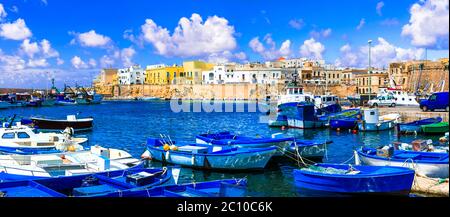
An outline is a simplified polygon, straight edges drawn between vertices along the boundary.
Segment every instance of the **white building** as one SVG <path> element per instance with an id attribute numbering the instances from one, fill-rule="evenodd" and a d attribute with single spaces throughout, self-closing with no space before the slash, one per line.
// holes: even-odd
<path id="1" fill-rule="evenodd" d="M 134 84 L 142 84 L 144 83 L 146 78 L 145 72 L 146 71 L 139 66 L 140 65 L 134 65 L 136 66 L 131 66 L 128 68 L 119 69 L 118 72 L 118 76 L 119 84 L 129 85 Z"/>

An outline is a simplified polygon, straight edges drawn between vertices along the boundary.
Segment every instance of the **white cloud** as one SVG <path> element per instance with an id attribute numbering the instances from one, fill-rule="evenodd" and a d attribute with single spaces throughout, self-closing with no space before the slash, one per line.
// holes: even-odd
<path id="1" fill-rule="evenodd" d="M 182 57 L 197 56 L 207 56 L 216 53 L 220 53 L 226 51 L 230 51 L 236 48 L 236 41 L 233 35 L 235 31 L 233 26 L 229 25 L 228 21 L 224 18 L 216 16 L 208 17 L 204 23 L 200 15 L 194 13 L 189 19 L 184 17 L 179 20 L 178 25 L 171 36 L 170 32 L 167 29 L 157 25 L 152 19 L 146 19 L 145 23 L 141 27 L 142 34 L 141 36 L 142 40 L 151 44 L 155 47 L 157 53 L 166 56 L 178 56 Z"/>
<path id="2" fill-rule="evenodd" d="M 47 0 L 41 0 L 41 1 L 46 7 L 48 4 Z"/>
<path id="3" fill-rule="evenodd" d="M 72 66 L 76 69 L 85 69 L 89 68 L 88 64 L 87 64 L 78 56 L 74 56 L 71 60 L 71 62 Z"/>
<path id="4" fill-rule="evenodd" d="M 111 38 L 107 36 L 102 35 L 95 32 L 95 30 L 90 30 L 90 31 L 83 33 L 75 33 L 71 32 L 68 34 L 72 34 L 76 37 L 71 41 L 71 45 L 72 44 L 76 43 L 77 40 L 81 46 L 86 47 L 94 47 L 109 48 L 112 42 Z"/>
<path id="5" fill-rule="evenodd" d="M 311 31 L 310 34 L 311 37 L 316 39 L 321 38 L 321 37 L 326 38 L 330 36 L 332 32 L 332 29 L 330 28 L 326 28 L 328 29 L 322 29 L 318 31 L 314 30 Z"/>
<path id="6" fill-rule="evenodd" d="M 38 46 L 37 42 L 30 43 L 30 41 L 29 39 L 25 39 L 20 46 L 20 52 L 25 54 L 26 55 L 31 58 L 33 58 L 35 54 L 37 54 L 40 50 L 39 46 Z"/>
<path id="7" fill-rule="evenodd" d="M 20 46 L 19 51 L 19 53 L 24 54 L 31 58 L 33 58 L 35 54 L 39 54 L 46 58 L 48 58 L 59 57 L 59 53 L 55 50 L 52 48 L 50 43 L 47 39 L 43 39 L 39 44 L 36 42 L 30 42 L 30 40 L 29 39 L 25 39 Z"/>
<path id="8" fill-rule="evenodd" d="M 359 29 L 360 31 L 361 27 L 362 29 L 365 24 L 365 20 L 366 19 L 362 18 L 359 23 L 357 27 L 356 28 L 358 31 Z"/>
<path id="9" fill-rule="evenodd" d="M 381 16 L 382 16 L 382 11 L 381 11 L 384 5 L 384 2 L 380 1 L 382 2 L 378 2 L 376 6 L 376 10 L 378 15 Z"/>
<path id="10" fill-rule="evenodd" d="M 214 53 L 208 56 L 207 61 L 213 63 L 226 63 L 232 61 L 242 61 L 246 60 L 247 57 L 245 53 L 243 52 L 233 53 L 229 51 L 225 51 L 221 53 Z"/>
<path id="11" fill-rule="evenodd" d="M 32 36 L 32 34 L 28 27 L 27 28 L 25 21 L 20 18 L 15 21 L 16 22 L 10 23 L 6 23 L 0 24 L 0 36 L 1 36 L 7 39 L 16 40 L 22 40 L 28 38 Z"/>
<path id="12" fill-rule="evenodd" d="M 57 58 L 56 61 L 57 65 L 61 65 L 64 64 L 64 60 L 60 58 Z"/>
<path id="13" fill-rule="evenodd" d="M 25 68 L 26 64 L 25 60 L 24 60 L 19 56 L 5 55 L 1 49 L 0 50 L 0 72 L 8 73 L 12 73 L 13 71 L 20 70 Z"/>
<path id="14" fill-rule="evenodd" d="M 91 58 L 90 58 L 88 62 L 89 66 L 93 68 L 95 68 L 97 65 L 97 63 L 95 59 Z"/>
<path id="15" fill-rule="evenodd" d="M 13 5 L 10 9 L 12 12 L 17 13 L 19 12 L 19 10 L 17 6 Z"/>
<path id="16" fill-rule="evenodd" d="M 268 48 L 265 47 L 261 41 L 260 43 L 259 37 L 254 37 L 249 43 L 249 47 L 255 52 L 259 54 L 266 60 L 273 60 L 278 58 L 282 56 L 287 57 L 291 55 L 291 51 L 290 47 L 291 45 L 291 41 L 289 40 L 285 40 L 281 45 L 279 49 L 276 48 L 276 44 L 273 40 L 270 34 L 267 34 L 263 39 L 266 44 Z"/>
<path id="17" fill-rule="evenodd" d="M 395 61 L 412 60 L 421 59 L 424 53 L 424 49 L 419 49 L 411 48 L 407 49 L 395 46 L 396 45 L 391 44 L 383 38 L 379 37 L 377 41 L 378 43 L 371 47 L 371 66 L 380 68 L 385 67 L 391 62 Z M 340 50 L 341 53 L 340 58 L 337 59 L 335 63 L 337 66 L 346 67 L 359 67 L 366 68 L 368 65 L 368 46 L 362 46 L 355 50 L 348 44 L 343 45 Z"/>
<path id="18" fill-rule="evenodd" d="M 419 3 L 415 3 L 410 9 L 411 16 L 408 24 L 404 25 L 402 29 L 402 36 L 406 36 L 411 38 L 411 44 L 418 47 L 437 49 L 448 49 L 449 45 L 448 43 L 449 33 L 449 0 L 426 0 Z"/>
<path id="19" fill-rule="evenodd" d="M 301 29 L 305 26 L 305 21 L 304 23 L 303 19 L 293 19 L 289 21 L 289 24 L 292 28 L 300 30 Z"/>
<path id="20" fill-rule="evenodd" d="M 32 67 L 45 67 L 49 65 L 46 59 L 44 58 L 40 58 L 38 59 L 29 59 L 27 65 L 27 66 Z"/>
<path id="21" fill-rule="evenodd" d="M 310 38 L 310 39 L 304 41 L 300 48 L 300 54 L 304 57 L 316 59 L 322 59 L 322 55 L 325 50 L 325 49 L 324 45 L 319 42 L 316 42 L 314 38 Z"/>
<path id="22" fill-rule="evenodd" d="M 123 65 L 127 67 L 133 65 L 132 57 L 136 54 L 136 51 L 131 47 L 127 48 L 125 48 L 121 50 L 120 54 Z"/>
<path id="23" fill-rule="evenodd" d="M 4 8 L 3 4 L 0 3 L 0 21 L 7 16 L 7 13 Z"/>
<path id="24" fill-rule="evenodd" d="M 113 59 L 112 57 L 107 55 L 103 55 L 100 59 L 100 66 L 104 68 L 108 68 L 113 66 L 115 63 L 114 57 Z"/>

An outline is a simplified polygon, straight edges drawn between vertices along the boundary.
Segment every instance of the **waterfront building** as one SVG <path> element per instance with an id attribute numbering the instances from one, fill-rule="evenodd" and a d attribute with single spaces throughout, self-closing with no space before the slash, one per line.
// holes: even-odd
<path id="1" fill-rule="evenodd" d="M 214 65 L 214 64 L 201 61 L 184 61 L 183 64 L 184 71 L 183 76 L 178 77 L 176 82 L 179 84 L 202 84 L 202 79 L 203 71 L 209 71 L 213 69 Z"/>
<path id="2" fill-rule="evenodd" d="M 118 76 L 119 84 L 126 85 L 140 84 L 144 84 L 146 79 L 145 74 L 145 70 L 140 67 L 140 65 L 135 65 L 127 68 L 119 69 L 118 72 Z"/>
<path id="3" fill-rule="evenodd" d="M 357 82 L 357 93 L 360 94 L 375 94 L 379 92 L 379 88 L 388 87 L 389 85 L 389 79 L 387 71 L 383 69 L 372 69 L 369 73 L 366 71 L 359 72 L 355 72 L 354 75 Z"/>
<path id="4" fill-rule="evenodd" d="M 118 69 L 116 68 L 105 68 L 101 70 L 100 75 L 98 81 L 98 83 L 105 85 L 107 85 L 116 84 L 118 81 Z"/>
<path id="5" fill-rule="evenodd" d="M 182 66 L 179 66 L 175 64 L 171 66 L 167 66 L 163 64 L 158 64 L 160 65 L 151 65 L 146 67 L 146 76 L 147 84 L 155 84 L 159 85 L 168 84 L 177 84 L 177 78 L 183 76 L 184 70 Z"/>
<path id="6" fill-rule="evenodd" d="M 236 83 L 238 80 L 236 75 L 235 77 L 235 64 L 219 64 L 214 66 L 212 70 L 204 71 L 202 73 L 202 83 L 205 84 L 217 84 Z"/>
<path id="7" fill-rule="evenodd" d="M 271 68 L 258 66 L 248 67 L 250 66 L 245 66 L 243 67 L 236 67 L 234 75 L 235 75 L 234 82 L 235 83 L 239 83 L 262 84 L 267 84 L 274 85 L 284 81 L 282 76 L 283 74 L 282 70 L 279 68 Z"/>
<path id="8" fill-rule="evenodd" d="M 449 78 L 448 69 L 448 58 L 442 58 L 435 61 L 429 61 L 419 60 L 415 61 L 395 62 L 389 64 L 388 72 L 390 77 L 393 81 L 393 85 L 399 88 L 401 88 L 409 92 L 423 91 L 430 92 L 446 90 L 448 91 L 449 87 L 448 82 Z"/>

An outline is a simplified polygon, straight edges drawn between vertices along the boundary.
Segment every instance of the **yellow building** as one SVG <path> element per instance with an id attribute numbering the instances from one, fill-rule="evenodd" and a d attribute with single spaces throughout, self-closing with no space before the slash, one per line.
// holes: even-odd
<path id="1" fill-rule="evenodd" d="M 186 62 L 183 62 L 184 73 L 185 71 L 184 76 L 183 76 L 179 78 L 177 83 L 188 84 L 201 84 L 202 82 L 202 72 L 205 71 L 209 71 L 213 69 L 214 65 L 215 64 L 198 61 L 185 61 Z"/>
<path id="2" fill-rule="evenodd" d="M 177 82 L 176 83 L 177 78 L 183 76 L 183 71 L 184 73 L 183 67 L 175 65 L 171 66 L 158 65 L 156 66 L 147 66 L 146 71 L 146 83 L 149 84 L 160 84 L 158 85 L 167 84 L 176 84 Z"/>

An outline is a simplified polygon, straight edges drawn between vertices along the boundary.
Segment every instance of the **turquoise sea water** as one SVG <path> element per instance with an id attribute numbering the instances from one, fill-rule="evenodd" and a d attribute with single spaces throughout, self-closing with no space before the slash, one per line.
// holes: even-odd
<path id="1" fill-rule="evenodd" d="M 170 135 L 171 139 L 180 142 L 195 142 L 195 135 L 206 132 L 229 131 L 252 136 L 258 135 L 265 136 L 280 132 L 301 139 L 333 140 L 332 144 L 328 145 L 327 157 L 322 161 L 334 163 L 343 163 L 352 157 L 353 150 L 363 145 L 374 147 L 380 145 L 388 144 L 395 141 L 408 142 L 419 138 L 431 139 L 435 141 L 439 137 L 403 136 L 399 138 L 394 130 L 377 133 L 363 133 L 353 134 L 347 131 L 343 132 L 338 132 L 327 129 L 304 130 L 298 129 L 282 130 L 278 128 L 270 128 L 264 123 L 260 123 L 260 117 L 266 113 L 258 112 L 235 112 L 231 113 L 219 112 L 214 113 L 200 112 L 172 112 L 169 102 L 165 101 L 159 101 L 147 102 L 143 101 L 115 102 L 109 101 L 98 105 L 41 107 L 37 108 L 17 108 L 0 110 L 0 117 L 16 114 L 23 117 L 36 116 L 43 116 L 59 118 L 64 118 L 68 115 L 80 112 L 80 117 L 87 116 L 94 116 L 94 129 L 89 132 L 83 132 L 90 140 L 90 145 L 98 144 L 105 147 L 124 149 L 137 158 L 144 152 L 144 144 L 147 137 L 157 137 L 161 134 Z M 194 182 L 230 178 L 247 178 L 249 187 L 248 196 L 312 196 L 299 193 L 294 184 L 292 170 L 298 167 L 296 162 L 287 158 L 275 161 L 271 161 L 264 171 L 248 172 L 214 172 L 182 168 L 180 176 L 180 182 Z M 151 162 L 151 166 L 161 167 L 160 162 Z"/>

